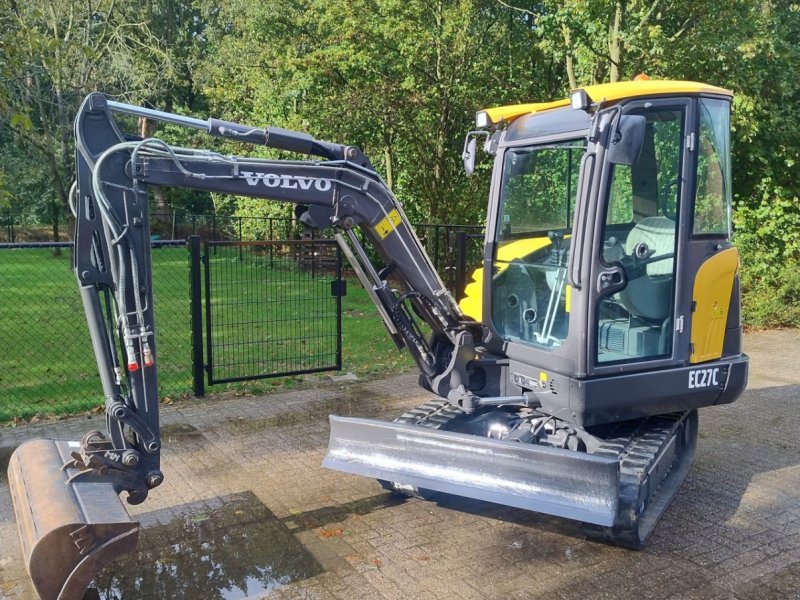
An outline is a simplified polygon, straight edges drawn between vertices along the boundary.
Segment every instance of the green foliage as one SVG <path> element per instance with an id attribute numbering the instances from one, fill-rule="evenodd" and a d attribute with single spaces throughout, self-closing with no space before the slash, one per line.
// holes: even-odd
<path id="1" fill-rule="evenodd" d="M 241 231 L 241 238 L 245 240 L 263 240 L 276 239 L 275 231 L 283 231 L 283 222 L 292 218 L 293 205 L 283 202 L 260 201 L 250 198 L 227 198 L 218 200 L 215 206 L 219 207 L 226 201 L 232 204 L 232 216 L 236 218 L 230 223 L 239 227 L 238 236 Z M 273 220 L 272 225 L 269 219 Z"/>
<path id="2" fill-rule="evenodd" d="M 46 175 L 46 181 L 41 179 L 33 184 L 42 194 L 27 194 L 15 203 L 17 212 L 30 212 L 28 203 L 38 204 L 33 212 L 46 213 L 53 224 L 53 239 L 59 239 L 59 218 L 66 211 L 68 190 L 74 175 L 72 122 L 80 102 L 87 93 L 98 89 L 140 102 L 152 98 L 167 86 L 173 77 L 172 63 L 161 41 L 152 34 L 146 23 L 148 14 L 139 4 L 132 1 L 100 0 L 92 4 L 77 0 L 30 0 L 25 2 L 4 3 L 0 10 L 0 115 L 0 170 L 10 171 L 19 165 L 21 156 L 25 158 L 24 171 L 36 170 Z M 36 178 L 26 174 L 28 180 Z"/>
<path id="3" fill-rule="evenodd" d="M 412 221 L 480 222 L 483 218 L 488 179 L 465 179 L 460 162 L 460 145 L 477 109 L 496 103 L 520 101 L 548 93 L 543 84 L 551 83 L 550 78 L 528 77 L 543 57 L 535 48 L 535 36 L 530 26 L 494 2 L 402 2 L 398 0 L 285 2 L 277 0 L 259 3 L 237 0 L 211 17 L 208 35 L 213 51 L 208 52 L 199 84 L 215 109 L 228 118 L 302 129 L 319 138 L 357 144 L 369 155 L 403 202 Z"/>
<path id="4" fill-rule="evenodd" d="M 757 276 L 762 276 L 788 261 L 800 261 L 800 197 L 788 197 L 788 191 L 781 187 L 771 185 L 768 179 L 759 184 L 762 194 L 759 202 L 739 202 L 734 214 L 735 240 L 743 255 L 743 267 Z"/>
<path id="5" fill-rule="evenodd" d="M 763 257 L 742 256 L 742 299 L 743 321 L 745 326 L 755 328 L 796 327 L 800 324 L 800 261 L 793 260 L 768 267 L 762 264 Z"/>
<path id="6" fill-rule="evenodd" d="M 783 261 L 798 259 L 800 125 L 800 4 L 797 0 L 561 0 L 499 2 L 487 0 L 235 0 L 225 3 L 209 0 L 99 0 L 95 2 L 34 0 L 0 4 L 0 173 L 5 173 L 0 202 L 28 221 L 49 222 L 66 211 L 66 196 L 73 169 L 71 122 L 81 98 L 92 89 L 182 113 L 302 130 L 319 138 L 361 146 L 396 193 L 413 222 L 483 223 L 491 164 L 484 158 L 472 179 L 464 178 L 459 157 L 464 133 L 473 127 L 474 112 L 482 107 L 563 97 L 571 87 L 628 79 L 643 71 L 653 77 L 704 81 L 733 90 L 733 195 L 737 238 L 743 247 L 744 269 L 759 277 L 776 277 Z M 158 212 L 190 210 L 237 216 L 288 216 L 292 208 L 210 195 L 199 198 L 176 190 L 155 192 L 153 202 Z M 233 153 L 280 157 L 262 149 L 209 140 L 201 134 L 163 126 L 153 133 L 179 144 L 198 144 Z M 264 237 L 266 232 L 253 229 L 247 237 Z"/>

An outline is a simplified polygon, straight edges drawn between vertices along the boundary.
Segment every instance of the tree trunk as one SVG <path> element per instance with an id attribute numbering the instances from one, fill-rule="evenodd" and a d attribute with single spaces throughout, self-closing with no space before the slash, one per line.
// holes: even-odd
<path id="1" fill-rule="evenodd" d="M 384 156 L 385 168 L 386 182 L 390 190 L 393 189 L 394 184 L 393 163 L 393 159 L 392 136 L 390 130 L 384 130 L 384 140 L 385 144 L 384 149 Z"/>
<path id="2" fill-rule="evenodd" d="M 610 82 L 614 83 L 620 81 L 623 42 L 620 35 L 623 24 L 624 0 L 617 0 L 615 6 L 614 20 L 609 32 Z"/>
<path id="3" fill-rule="evenodd" d="M 574 69 L 574 59 L 572 53 L 572 46 L 571 33 L 568 27 L 564 26 L 563 29 L 564 38 L 566 49 L 566 68 L 570 86 L 570 90 L 576 89 L 578 87 Z"/>
<path id="4" fill-rule="evenodd" d="M 152 213 L 153 221 L 163 224 L 170 224 L 170 229 L 173 218 L 172 209 L 166 196 L 165 189 L 161 186 L 153 186 L 153 209 Z M 156 128 L 156 121 L 149 121 L 143 117 L 139 117 L 138 122 L 139 135 L 143 138 L 150 138 L 155 134 Z"/>
<path id="5" fill-rule="evenodd" d="M 60 208 L 57 202 L 51 202 L 52 218 L 52 233 L 54 242 L 60 242 L 60 233 L 59 229 L 60 215 Z M 61 248 L 57 247 L 53 247 L 53 256 L 58 258 L 61 254 Z"/>
<path id="6" fill-rule="evenodd" d="M 441 1 L 436 6 L 435 20 L 437 33 L 436 44 L 435 79 L 440 91 L 441 112 L 437 124 L 434 149 L 433 175 L 430 213 L 429 217 L 438 222 L 440 218 L 439 210 L 444 209 L 443 203 L 445 154 L 446 128 L 446 112 L 447 96 L 441 88 L 443 80 L 442 64 L 443 58 L 443 48 L 442 38 L 444 34 L 444 7 Z"/>

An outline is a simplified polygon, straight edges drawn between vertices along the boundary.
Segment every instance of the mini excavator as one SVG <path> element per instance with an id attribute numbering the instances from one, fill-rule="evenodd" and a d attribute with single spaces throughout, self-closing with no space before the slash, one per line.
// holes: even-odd
<path id="1" fill-rule="evenodd" d="M 741 343 L 738 252 L 731 243 L 730 91 L 696 82 L 643 80 L 584 87 L 560 101 L 493 108 L 476 113 L 476 129 L 467 134 L 462 158 L 468 175 L 474 170 L 478 141 L 494 159 L 482 262 L 459 305 L 446 288 L 391 190 L 358 147 L 320 141 L 302 132 L 187 117 L 113 101 L 96 92 L 85 98 L 75 122 L 77 174 L 74 201 L 77 215 L 74 264 L 105 397 L 106 431 L 89 432 L 78 442 L 38 439 L 22 444 L 12 456 L 8 475 L 28 571 L 42 600 L 79 598 L 98 568 L 136 547 L 139 524 L 130 518 L 119 495 L 131 504 L 140 504 L 161 481 L 156 326 L 154 319 L 147 187 L 174 186 L 295 203 L 306 227 L 330 229 L 375 305 L 394 344 L 409 351 L 420 371 L 420 384 L 439 397 L 389 422 L 330 416 L 330 440 L 324 466 L 377 479 L 388 491 L 427 498 L 444 492 L 582 521 L 590 538 L 641 549 L 688 473 L 696 446 L 699 408 L 733 402 L 746 387 L 748 362 Z M 123 134 L 114 115 L 131 115 L 204 131 L 209 135 L 305 155 L 305 160 L 247 159 Z M 375 265 L 363 244 L 372 244 L 383 264 Z"/>

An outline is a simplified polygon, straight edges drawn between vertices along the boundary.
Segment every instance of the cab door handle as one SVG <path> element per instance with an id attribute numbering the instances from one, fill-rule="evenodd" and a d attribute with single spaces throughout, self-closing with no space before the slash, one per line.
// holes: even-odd
<path id="1" fill-rule="evenodd" d="M 597 289 L 598 293 L 605 294 L 610 292 L 612 293 L 624 288 L 627 283 L 624 271 L 619 267 L 616 266 L 611 268 L 603 270 L 598 274 L 597 283 Z"/>

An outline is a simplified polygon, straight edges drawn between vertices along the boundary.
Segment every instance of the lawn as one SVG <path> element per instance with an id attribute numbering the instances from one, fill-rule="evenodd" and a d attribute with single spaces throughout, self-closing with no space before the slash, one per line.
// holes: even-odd
<path id="1" fill-rule="evenodd" d="M 50 249 L 0 250 L 0 422 L 40 415 L 58 415 L 85 411 L 102 404 L 102 391 L 68 250 L 56 258 Z M 334 299 L 330 295 L 330 276 L 313 277 L 308 273 L 257 257 L 243 261 L 224 255 L 212 258 L 212 291 L 215 379 L 222 379 L 238 375 L 270 374 L 290 368 L 319 368 L 335 363 Z M 154 281 L 158 352 L 159 384 L 161 396 L 175 398 L 192 394 L 188 251 L 183 246 L 153 249 Z M 413 363 L 406 353 L 399 353 L 391 342 L 369 298 L 357 282 L 348 281 L 347 295 L 342 299 L 342 369 L 364 377 L 410 369 Z M 208 394 L 234 389 L 246 393 L 259 393 L 279 386 L 294 386 L 304 379 L 296 376 L 206 387 Z M 221 274 L 230 275 L 224 284 L 218 278 Z"/>

